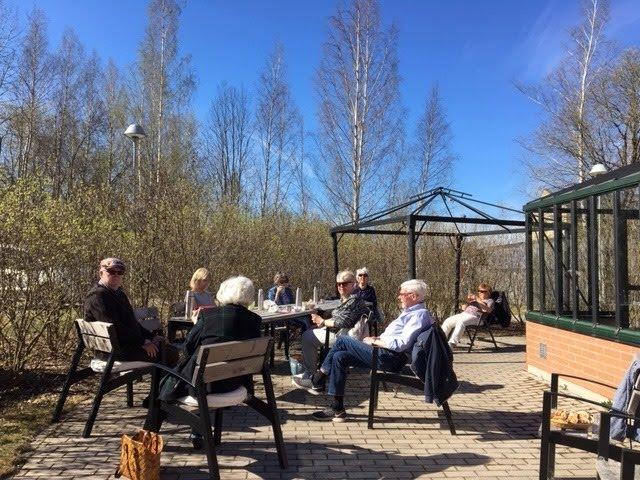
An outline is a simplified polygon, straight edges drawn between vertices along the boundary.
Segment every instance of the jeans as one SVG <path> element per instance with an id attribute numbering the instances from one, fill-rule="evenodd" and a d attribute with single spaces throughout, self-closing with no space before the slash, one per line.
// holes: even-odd
<path id="1" fill-rule="evenodd" d="M 301 337 L 303 360 L 305 371 L 311 374 L 316 371 L 318 359 L 318 349 L 324 346 L 326 335 L 326 328 L 322 328 L 308 329 L 303 333 Z M 330 348 L 335 342 L 336 334 L 330 331 L 329 344 Z"/>
<path id="2" fill-rule="evenodd" d="M 351 337 L 345 335 L 339 337 L 334 345 L 327 355 L 320 370 L 329 375 L 329 381 L 327 394 L 336 396 L 343 396 L 344 394 L 348 369 L 351 365 L 366 368 L 370 368 L 372 359 L 373 347 Z M 405 353 L 392 351 L 383 349 L 379 349 L 378 360 L 378 368 L 387 371 L 395 372 L 400 370 L 406 362 L 407 358 Z"/>

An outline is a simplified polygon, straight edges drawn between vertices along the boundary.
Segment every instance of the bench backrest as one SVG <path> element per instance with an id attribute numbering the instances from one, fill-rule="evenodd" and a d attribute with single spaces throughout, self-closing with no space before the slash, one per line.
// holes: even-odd
<path id="1" fill-rule="evenodd" d="M 102 352 L 111 353 L 117 343 L 116 341 L 114 325 L 104 322 L 88 322 L 82 319 L 77 319 L 76 322 L 78 333 L 85 347 Z"/>
<path id="2" fill-rule="evenodd" d="M 199 351 L 192 381 L 195 384 L 201 374 L 204 384 L 220 380 L 258 373 L 262 371 L 263 367 L 267 361 L 269 346 L 272 341 L 271 337 L 260 337 L 248 340 L 228 342 L 201 346 Z"/>

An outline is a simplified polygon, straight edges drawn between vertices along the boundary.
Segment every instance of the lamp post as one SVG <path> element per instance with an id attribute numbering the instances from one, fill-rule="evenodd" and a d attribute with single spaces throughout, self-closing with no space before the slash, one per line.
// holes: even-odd
<path id="1" fill-rule="evenodd" d="M 125 131 L 124 135 L 131 139 L 133 144 L 133 160 L 132 164 L 136 181 L 136 192 L 139 192 L 141 184 L 141 177 L 139 157 L 139 151 L 138 144 L 139 140 L 147 136 L 142 126 L 138 124 L 134 123 L 129 125 Z"/>

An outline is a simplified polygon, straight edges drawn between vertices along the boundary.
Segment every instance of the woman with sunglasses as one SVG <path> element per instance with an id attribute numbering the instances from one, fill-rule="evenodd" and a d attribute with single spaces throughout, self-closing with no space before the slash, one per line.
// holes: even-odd
<path id="1" fill-rule="evenodd" d="M 462 312 L 447 318 L 442 324 L 442 328 L 446 336 L 453 330 L 448 344 L 452 347 L 457 346 L 465 330 L 466 326 L 471 325 L 477 325 L 479 322 L 483 313 L 489 313 L 493 311 L 494 301 L 491 297 L 492 289 L 487 283 L 479 283 L 477 290 L 477 295 L 471 294 L 467 296 L 467 304 L 462 305 Z"/>
<path id="2" fill-rule="evenodd" d="M 354 293 L 365 301 L 371 303 L 373 306 L 373 311 L 377 313 L 377 299 L 375 290 L 373 286 L 369 284 L 369 273 L 368 268 L 364 267 L 357 270 L 356 274 L 358 283 L 354 291 Z"/>
<path id="3" fill-rule="evenodd" d="M 306 373 L 299 379 L 294 378 L 295 383 L 306 388 L 304 382 L 309 382 L 310 376 L 317 369 L 318 355 L 318 349 L 324 345 L 327 327 L 339 329 L 337 333 L 330 332 L 329 347 L 335 343 L 337 336 L 348 334 L 349 330 L 354 327 L 360 319 L 368 314 L 368 309 L 364 301 L 354 294 L 356 279 L 353 271 L 345 270 L 338 273 L 335 280 L 342 304 L 334 310 L 330 318 L 325 319 L 316 314 L 311 314 L 311 322 L 317 327 L 305 331 L 301 337 L 303 358 Z M 304 380 L 301 385 L 298 380 Z"/>

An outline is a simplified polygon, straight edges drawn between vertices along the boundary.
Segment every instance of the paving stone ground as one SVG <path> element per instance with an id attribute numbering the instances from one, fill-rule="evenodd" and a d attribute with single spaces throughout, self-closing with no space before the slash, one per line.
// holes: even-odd
<path id="1" fill-rule="evenodd" d="M 292 387 L 287 363 L 277 359 L 273 377 L 290 467 L 280 471 L 269 425 L 249 408 L 241 406 L 225 411 L 224 430 L 218 455 L 222 479 L 398 479 L 447 478 L 461 479 L 500 478 L 537 479 L 540 442 L 536 435 L 540 424 L 541 398 L 545 385 L 528 374 L 524 362 L 524 337 L 503 337 L 498 339 L 501 350 L 497 352 L 480 343 L 471 353 L 455 352 L 455 370 L 462 385 L 449 401 L 458 435 L 451 436 L 441 410 L 424 402 L 420 392 L 402 388 L 396 396 L 390 391 L 380 393 L 380 405 L 375 430 L 367 430 L 368 382 L 364 371 L 355 371 L 349 376 L 347 397 L 348 421 L 341 424 L 315 422 L 310 417 L 312 412 L 326 405 L 328 397 L 312 395 Z M 111 479 L 119 458 L 120 433 L 134 434 L 143 424 L 145 412 L 140 406 L 147 383 L 136 384 L 136 407 L 127 409 L 124 392 L 113 392 L 105 398 L 91 439 L 79 437 L 90 406 L 88 401 L 65 415 L 63 422 L 48 428 L 33 441 L 33 453 L 14 478 L 69 479 Z M 162 480 L 208 479 L 204 452 L 192 450 L 185 426 L 165 424 L 162 431 L 166 446 L 162 456 Z M 595 459 L 592 455 L 559 447 L 556 462 L 557 477 L 595 479 Z"/>

